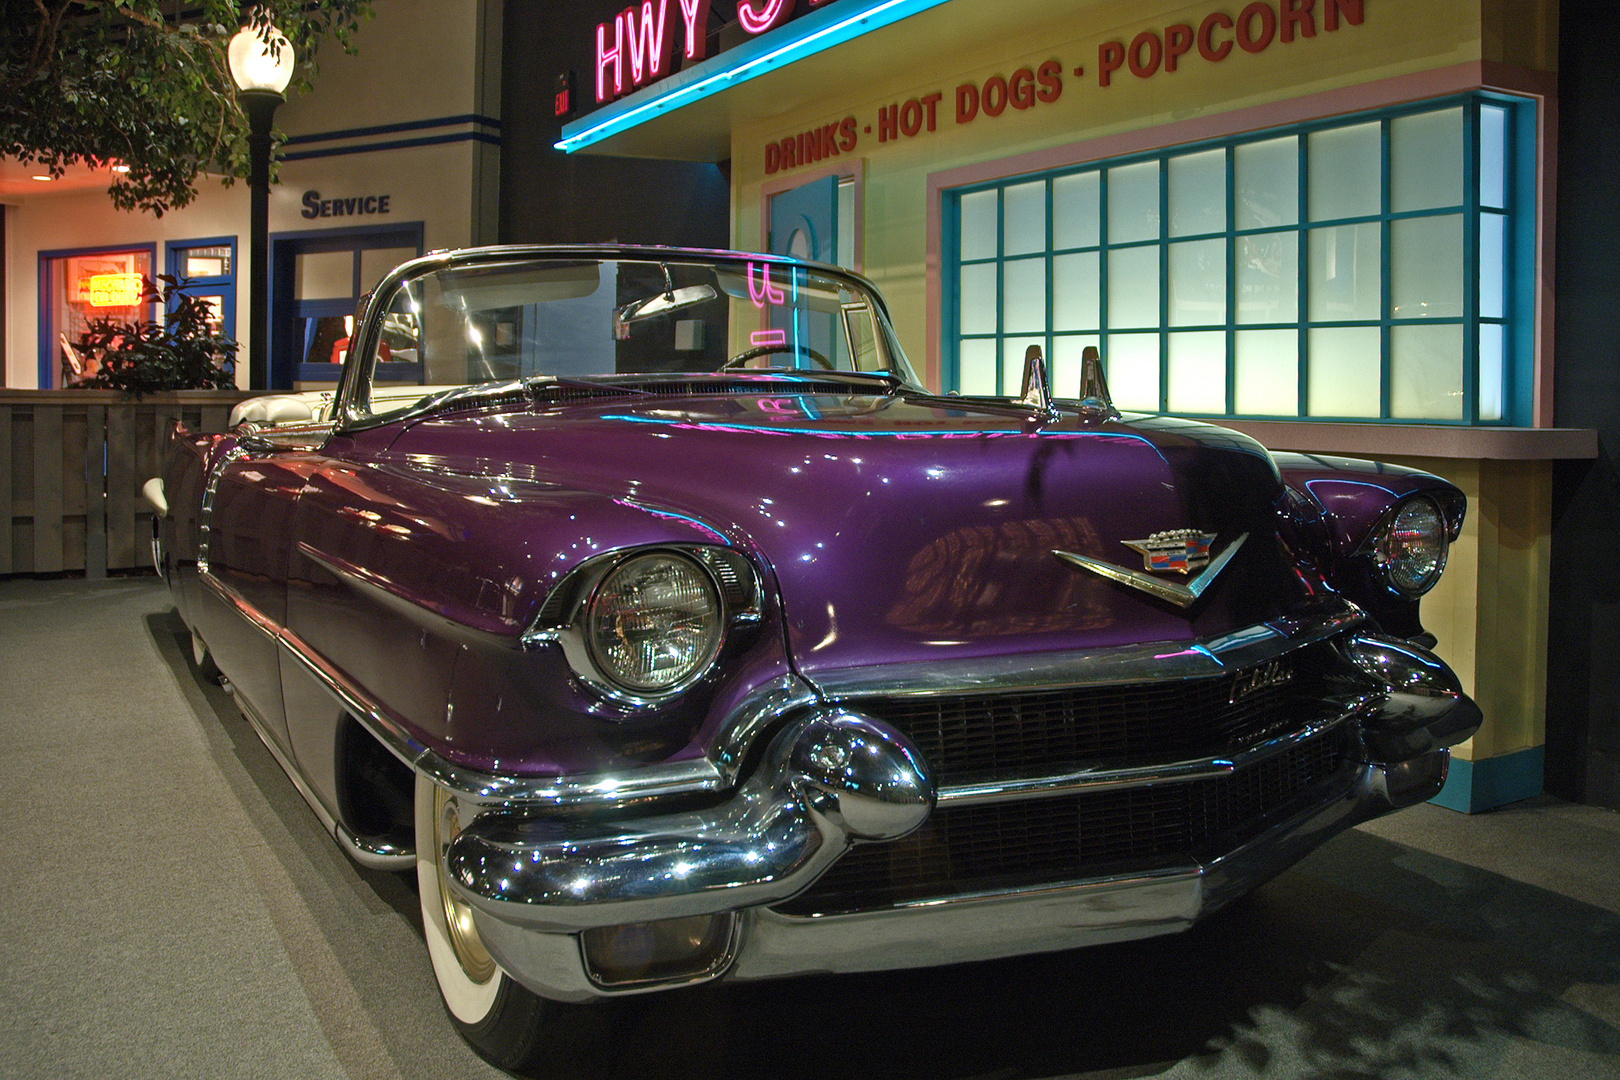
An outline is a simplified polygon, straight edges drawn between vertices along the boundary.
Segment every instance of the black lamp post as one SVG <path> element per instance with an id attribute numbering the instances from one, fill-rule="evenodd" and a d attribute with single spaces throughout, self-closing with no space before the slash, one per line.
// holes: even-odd
<path id="1" fill-rule="evenodd" d="M 259 28 L 245 26 L 228 44 L 228 58 L 232 76 L 238 87 L 241 105 L 249 121 L 250 173 L 249 301 L 250 317 L 248 352 L 250 389 L 269 389 L 268 346 L 268 218 L 273 115 L 290 80 L 294 61 L 293 50 L 287 39 L 273 27 Z"/>

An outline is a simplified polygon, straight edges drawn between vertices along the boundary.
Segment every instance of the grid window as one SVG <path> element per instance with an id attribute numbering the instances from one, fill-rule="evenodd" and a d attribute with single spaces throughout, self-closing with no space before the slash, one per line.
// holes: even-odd
<path id="1" fill-rule="evenodd" d="M 1014 394 L 1019 388 L 1024 347 L 1039 343 L 1050 358 L 1060 397 L 1076 394 L 1081 349 L 1099 345 L 1116 404 L 1125 409 L 1198 415 L 1484 424 L 1525 422 L 1533 296 L 1533 104 L 1482 93 L 1125 158 L 948 193 L 945 389 L 971 394 Z"/>

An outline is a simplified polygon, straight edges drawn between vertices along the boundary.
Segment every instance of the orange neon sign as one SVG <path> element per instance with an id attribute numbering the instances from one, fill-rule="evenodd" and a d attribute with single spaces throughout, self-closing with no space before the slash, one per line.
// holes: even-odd
<path id="1" fill-rule="evenodd" d="M 116 273 L 91 275 L 89 279 L 89 304 L 94 307 L 129 307 L 139 305 L 142 295 L 142 280 L 139 274 Z"/>

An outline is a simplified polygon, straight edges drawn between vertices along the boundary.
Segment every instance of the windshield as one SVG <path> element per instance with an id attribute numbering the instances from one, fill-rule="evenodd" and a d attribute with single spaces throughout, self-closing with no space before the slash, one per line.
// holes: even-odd
<path id="1" fill-rule="evenodd" d="M 355 357 L 351 415 L 376 419 L 413 408 L 430 396 L 454 389 L 519 380 L 603 380 L 627 376 L 733 371 L 882 372 L 914 385 L 917 381 L 897 347 L 878 301 L 856 280 L 805 266 L 740 257 L 705 260 L 683 253 L 671 258 L 508 257 L 443 263 L 402 281 L 378 301 L 383 307 L 381 334 L 368 355 Z"/>

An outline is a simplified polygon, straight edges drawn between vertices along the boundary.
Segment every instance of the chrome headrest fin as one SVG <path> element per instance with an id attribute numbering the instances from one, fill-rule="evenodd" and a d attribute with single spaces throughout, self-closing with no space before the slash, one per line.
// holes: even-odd
<path id="1" fill-rule="evenodd" d="M 1020 401 L 1044 420 L 1056 419 L 1060 414 L 1053 401 L 1048 367 L 1039 345 L 1033 344 L 1027 348 L 1023 373 Z"/>
<path id="2" fill-rule="evenodd" d="M 1086 345 L 1082 353 L 1082 372 L 1080 392 L 1080 407 L 1085 411 L 1117 419 L 1120 414 L 1111 401 L 1098 348 L 1093 345 Z"/>

